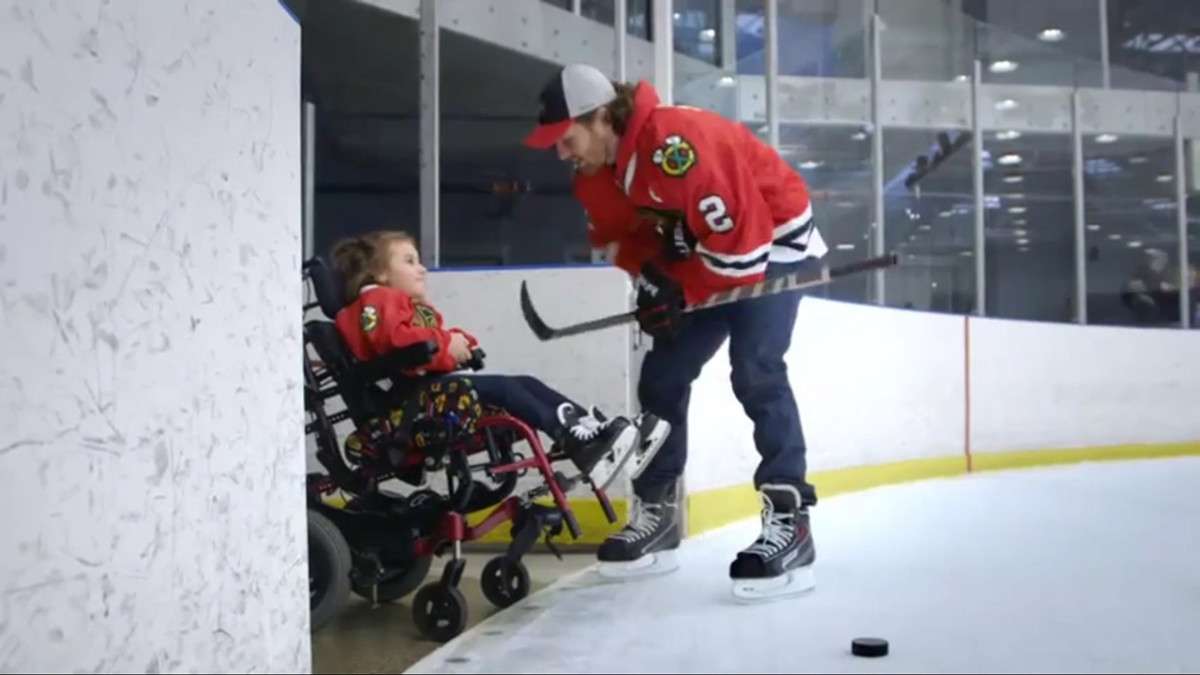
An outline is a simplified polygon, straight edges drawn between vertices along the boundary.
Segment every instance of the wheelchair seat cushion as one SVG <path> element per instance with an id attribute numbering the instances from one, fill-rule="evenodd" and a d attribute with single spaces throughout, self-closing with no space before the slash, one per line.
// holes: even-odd
<path id="1" fill-rule="evenodd" d="M 406 389 L 404 399 L 386 414 L 367 421 L 347 437 L 344 445 L 348 459 L 359 466 L 385 467 L 392 470 L 405 466 L 405 458 L 413 449 L 439 458 L 453 442 L 475 434 L 477 421 L 483 417 L 484 411 L 477 394 L 468 377 L 449 376 L 411 381 Z"/>
<path id="2" fill-rule="evenodd" d="M 478 420 L 483 417 L 483 407 L 469 377 L 459 376 L 450 376 L 429 380 L 421 387 L 417 399 L 418 413 L 430 419 L 445 420 L 453 426 L 454 435 L 475 433 Z"/>

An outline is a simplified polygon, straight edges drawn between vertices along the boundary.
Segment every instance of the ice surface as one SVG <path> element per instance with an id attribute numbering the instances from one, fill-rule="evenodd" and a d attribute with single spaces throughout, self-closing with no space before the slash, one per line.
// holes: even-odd
<path id="1" fill-rule="evenodd" d="M 490 619 L 414 666 L 410 672 L 451 673 L 512 672 L 1014 672 L 1200 671 L 1200 457 L 1165 460 L 1086 464 L 1044 469 L 991 473 L 880 488 L 827 500 L 814 510 L 813 525 L 818 550 L 817 589 L 810 595 L 754 607 L 733 602 L 727 568 L 735 553 L 758 536 L 758 521 L 743 522 L 686 542 L 679 554 L 681 569 L 671 575 L 620 585 L 600 583 L 592 569 L 565 579 Z M 892 655 L 875 661 L 850 655 L 851 639 L 864 636 L 888 638 Z"/>

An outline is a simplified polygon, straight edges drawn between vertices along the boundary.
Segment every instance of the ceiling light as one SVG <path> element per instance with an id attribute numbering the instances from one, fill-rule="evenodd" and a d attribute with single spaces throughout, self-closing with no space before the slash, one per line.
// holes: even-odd
<path id="1" fill-rule="evenodd" d="M 1014 214 L 1021 214 L 1026 212 L 1026 207 L 1020 206 L 1013 206 L 1008 208 L 1008 212 Z"/>
<path id="2" fill-rule="evenodd" d="M 1021 132 L 1014 130 L 1006 130 L 995 133 L 996 140 L 1003 141 L 1015 140 L 1021 137 Z"/>
<path id="3" fill-rule="evenodd" d="M 1111 240 L 1115 241 L 1119 241 L 1122 239 L 1122 235 L 1118 234 L 1111 234 L 1107 237 Z"/>
<path id="4" fill-rule="evenodd" d="M 716 33 L 715 29 L 709 28 L 708 29 L 704 29 L 699 32 L 699 36 L 700 41 L 705 42 L 715 42 Z"/>
<path id="5" fill-rule="evenodd" d="M 1023 218 L 1020 218 L 1013 221 L 1015 225 L 1019 226 L 1023 226 L 1027 224 L 1027 220 Z"/>
<path id="6" fill-rule="evenodd" d="M 1143 242 L 1135 240 L 1136 241 L 1131 241 L 1127 243 L 1127 247 L 1136 249 L 1143 247 Z"/>
<path id="7" fill-rule="evenodd" d="M 1019 66 L 1018 62 L 1010 60 L 999 60 L 992 63 L 989 68 L 992 73 L 1001 74 L 1015 72 Z"/>
<path id="8" fill-rule="evenodd" d="M 799 164 L 800 169 L 810 170 L 818 168 L 824 163 L 819 161 L 813 160 L 807 160 Z"/>
<path id="9" fill-rule="evenodd" d="M 1095 139 L 1097 143 L 1106 144 L 1113 143 L 1120 139 L 1118 135 L 1112 134 L 1107 133 L 1098 135 Z"/>
<path id="10" fill-rule="evenodd" d="M 964 257 L 972 257 L 973 255 L 973 251 L 962 251 L 960 255 Z"/>
<path id="11" fill-rule="evenodd" d="M 858 131 L 852 135 L 851 139 L 858 141 L 862 141 L 867 139 L 868 137 L 867 133 L 863 131 Z"/>
<path id="12" fill-rule="evenodd" d="M 859 205 L 857 202 L 846 200 L 836 202 L 836 206 L 843 208 L 853 208 Z"/>
<path id="13" fill-rule="evenodd" d="M 675 21 L 680 21 L 682 18 L 682 13 L 680 12 L 674 12 L 673 17 Z"/>
<path id="14" fill-rule="evenodd" d="M 943 218 L 948 218 L 954 215 L 955 211 L 953 210 L 947 210 L 939 213 L 939 216 Z"/>
<path id="15" fill-rule="evenodd" d="M 1000 157 L 997 161 L 1000 165 L 1009 166 L 1020 164 L 1023 158 L 1019 154 L 1011 153 Z"/>
<path id="16" fill-rule="evenodd" d="M 1171 182 L 1175 177 L 1171 174 L 1162 174 L 1156 177 L 1156 181 L 1162 183 Z"/>
<path id="17" fill-rule="evenodd" d="M 843 251 L 851 251 L 856 249 L 856 245 L 851 243 L 844 243 L 842 244 L 838 244 L 836 248 Z"/>
<path id="18" fill-rule="evenodd" d="M 932 230 L 932 226 L 928 225 L 920 225 L 918 229 L 922 231 L 928 231 Z"/>
<path id="19" fill-rule="evenodd" d="M 1022 239 L 1018 239 L 1016 243 L 1020 246 L 1025 246 L 1029 244 L 1030 240 L 1026 238 L 1020 238 Z"/>
<path id="20" fill-rule="evenodd" d="M 1149 160 L 1144 156 L 1131 156 L 1128 161 L 1132 164 L 1142 164 L 1147 162 Z"/>
<path id="21" fill-rule="evenodd" d="M 1026 237 L 1029 231 L 1022 229 L 1015 229 L 1013 233 L 1015 237 Z"/>
<path id="22" fill-rule="evenodd" d="M 954 81 L 959 83 L 966 82 L 970 80 L 970 76 L 963 74 L 955 76 Z"/>
<path id="23" fill-rule="evenodd" d="M 720 78 L 718 82 L 719 86 L 726 87 L 733 86 L 736 82 L 735 78 L 730 75 L 725 75 Z"/>
<path id="24" fill-rule="evenodd" d="M 1097 231 L 1101 230 L 1101 226 L 1097 224 L 1089 224 L 1085 227 L 1090 231 Z"/>
<path id="25" fill-rule="evenodd" d="M 1025 247 L 1022 247 L 1018 248 L 1018 252 L 1025 253 L 1029 252 L 1029 248 Z"/>
<path id="26" fill-rule="evenodd" d="M 1010 184 L 1015 184 L 1023 182 L 1024 178 L 1022 175 L 1011 175 L 1003 177 L 1003 182 Z"/>
<path id="27" fill-rule="evenodd" d="M 1022 200 L 1026 197 L 1025 193 L 1010 193 L 1005 196 L 1010 199 Z"/>
<path id="28" fill-rule="evenodd" d="M 1060 29 L 1052 27 L 1048 27 L 1038 33 L 1038 39 L 1045 42 L 1056 43 L 1065 39 L 1065 32 Z"/>
<path id="29" fill-rule="evenodd" d="M 999 101 L 995 104 L 995 109 L 999 111 L 1010 111 L 1019 107 L 1019 103 L 1015 100 L 1010 98 Z"/>

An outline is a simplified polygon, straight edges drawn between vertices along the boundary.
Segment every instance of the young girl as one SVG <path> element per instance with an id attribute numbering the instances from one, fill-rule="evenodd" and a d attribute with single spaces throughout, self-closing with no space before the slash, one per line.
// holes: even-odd
<path id="1" fill-rule="evenodd" d="M 461 328 L 445 328 L 441 314 L 428 303 L 425 284 L 426 272 L 411 236 L 401 231 L 381 231 L 341 241 L 334 249 L 334 265 L 345 281 L 347 296 L 353 300 L 336 317 L 336 326 L 356 357 L 364 362 L 421 341 L 434 341 L 439 347 L 433 359 L 418 370 L 418 374 L 441 374 L 453 372 L 469 361 L 479 341 Z M 604 456 L 623 457 L 639 442 L 639 429 L 626 417 L 605 418 L 595 407 L 588 411 L 532 376 L 481 375 L 473 374 L 469 378 L 482 403 L 505 409 L 508 413 L 552 437 L 584 474 L 590 474 Z M 601 476 L 592 476 L 601 485 Z"/>

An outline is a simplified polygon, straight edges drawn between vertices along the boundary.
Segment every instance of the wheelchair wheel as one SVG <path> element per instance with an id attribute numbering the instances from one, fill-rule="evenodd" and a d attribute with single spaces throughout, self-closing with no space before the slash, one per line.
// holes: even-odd
<path id="1" fill-rule="evenodd" d="M 501 609 L 509 607 L 527 596 L 531 587 L 531 581 L 529 573 L 526 567 L 521 561 L 511 562 L 502 556 L 489 560 L 483 570 L 481 580 L 482 590 L 485 596 L 492 604 Z"/>
<path id="2" fill-rule="evenodd" d="M 413 606 L 413 620 L 422 635 L 438 642 L 447 642 L 460 634 L 466 626 L 468 617 L 466 600 L 458 589 L 441 583 L 428 584 L 417 593 Z"/>
<path id="3" fill-rule="evenodd" d="M 317 511 L 309 509 L 307 513 L 308 527 L 308 544 L 311 630 L 316 631 L 325 625 L 336 615 L 346 602 L 350 588 L 351 552 L 344 536 L 331 520 Z"/>
<path id="4" fill-rule="evenodd" d="M 397 601 L 407 596 L 419 587 L 426 577 L 433 561 L 432 557 L 425 557 L 401 563 L 393 563 L 389 561 L 383 578 L 378 582 L 376 599 L 381 603 Z M 352 583 L 351 590 L 357 595 L 369 601 L 372 600 L 372 586 L 361 583 Z"/>

